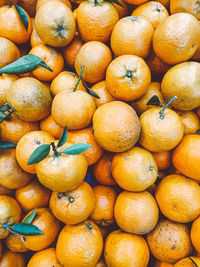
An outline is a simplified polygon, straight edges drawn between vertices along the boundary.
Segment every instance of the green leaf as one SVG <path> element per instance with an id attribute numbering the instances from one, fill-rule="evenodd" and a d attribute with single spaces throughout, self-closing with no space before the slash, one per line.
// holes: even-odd
<path id="1" fill-rule="evenodd" d="M 37 209 L 35 208 L 31 214 L 25 219 L 23 223 L 27 224 L 31 224 L 34 218 L 35 218 L 36 212 Z"/>
<path id="2" fill-rule="evenodd" d="M 26 29 L 27 31 L 28 29 L 28 18 L 26 14 L 22 8 L 18 5 L 14 3 L 14 5 L 23 23 Z"/>
<path id="3" fill-rule="evenodd" d="M 57 145 L 57 149 L 58 148 L 63 145 L 66 141 L 67 139 L 67 134 L 68 136 L 67 131 L 67 126 L 65 126 L 62 133 L 58 143 Z"/>
<path id="4" fill-rule="evenodd" d="M 147 103 L 147 105 L 152 105 L 156 106 L 161 107 L 162 105 L 160 101 L 160 100 L 157 95 L 154 95 Z"/>
<path id="5" fill-rule="evenodd" d="M 50 151 L 50 146 L 49 144 L 45 144 L 43 145 L 42 145 L 35 149 L 35 150 L 31 155 L 28 161 L 28 165 L 36 164 L 37 163 L 41 161 L 48 156 L 48 155 Z"/>
<path id="6" fill-rule="evenodd" d="M 83 86 L 85 87 L 87 91 L 90 95 L 95 97 L 99 99 L 100 99 L 100 98 L 96 92 L 95 92 L 87 86 L 84 80 L 82 79 Z"/>
<path id="7" fill-rule="evenodd" d="M 4 141 L 0 140 L 0 151 L 7 150 L 5 149 L 10 149 L 16 147 L 16 144 L 12 142 L 6 141 Z"/>
<path id="8" fill-rule="evenodd" d="M 26 236 L 43 235 L 44 233 L 37 227 L 35 225 L 23 223 L 20 223 L 16 224 L 12 226 L 10 226 L 11 230 L 13 230 L 15 233 L 20 234 Z"/>
<path id="9" fill-rule="evenodd" d="M 62 151 L 62 153 L 72 155 L 79 154 L 85 151 L 91 147 L 93 145 L 81 143 L 80 144 L 76 144 L 69 147 Z"/>
<path id="10" fill-rule="evenodd" d="M 106 0 L 106 1 L 117 4 L 117 5 L 122 7 L 125 8 L 125 6 L 117 0 Z"/>

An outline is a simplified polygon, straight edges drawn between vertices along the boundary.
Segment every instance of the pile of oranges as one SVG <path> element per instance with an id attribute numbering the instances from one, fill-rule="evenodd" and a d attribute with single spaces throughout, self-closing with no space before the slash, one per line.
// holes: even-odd
<path id="1" fill-rule="evenodd" d="M 200 267 L 200 46 L 200 0 L 72 0 L 0 0 L 0 267 L 173 267 Z"/>

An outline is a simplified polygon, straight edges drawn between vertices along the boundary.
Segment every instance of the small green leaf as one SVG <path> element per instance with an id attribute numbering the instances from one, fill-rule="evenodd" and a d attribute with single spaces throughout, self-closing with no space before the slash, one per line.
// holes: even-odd
<path id="1" fill-rule="evenodd" d="M 84 80 L 82 79 L 83 86 L 85 87 L 87 91 L 90 95 L 95 97 L 99 99 L 100 99 L 100 98 L 96 92 L 95 92 L 87 86 Z"/>
<path id="2" fill-rule="evenodd" d="M 57 149 L 58 148 L 64 144 L 66 142 L 68 133 L 67 132 L 67 126 L 65 126 L 62 133 L 58 143 L 57 145 Z"/>
<path id="3" fill-rule="evenodd" d="M 13 230 L 15 233 L 20 234 L 26 236 L 43 235 L 44 233 L 37 227 L 35 225 L 23 223 L 20 223 L 10 226 L 11 230 Z"/>
<path id="4" fill-rule="evenodd" d="M 28 165 L 36 164 L 37 163 L 41 161 L 48 156 L 48 155 L 50 151 L 50 146 L 49 144 L 45 144 L 43 145 L 42 145 L 35 149 L 35 150 L 31 155 L 28 161 Z"/>
<path id="5" fill-rule="evenodd" d="M 5 111 L 9 111 L 11 108 L 7 102 L 5 103 L 1 106 L 0 111 L 5 112 Z"/>
<path id="6" fill-rule="evenodd" d="M 146 105 L 152 105 L 156 106 L 161 107 L 162 105 L 160 101 L 160 100 L 157 95 L 154 95 L 147 103 Z"/>
<path id="7" fill-rule="evenodd" d="M 31 214 L 25 219 L 23 223 L 27 224 L 31 224 L 34 218 L 35 218 L 36 212 L 36 207 Z"/>
<path id="8" fill-rule="evenodd" d="M 85 151 L 91 147 L 93 145 L 81 143 L 80 144 L 76 144 L 69 147 L 62 151 L 62 153 L 72 155 L 79 154 Z"/>
<path id="9" fill-rule="evenodd" d="M 117 4 L 117 5 L 122 7 L 125 8 L 125 6 L 117 0 L 107 0 L 105 1 L 111 2 Z"/>
<path id="10" fill-rule="evenodd" d="M 6 141 L 4 141 L 0 140 L 0 152 L 4 150 L 9 149 L 16 147 L 16 144 L 12 142 Z"/>
<path id="11" fill-rule="evenodd" d="M 28 29 L 28 18 L 26 14 L 20 6 L 14 3 L 14 5 L 23 23 L 26 29 L 27 31 Z"/>

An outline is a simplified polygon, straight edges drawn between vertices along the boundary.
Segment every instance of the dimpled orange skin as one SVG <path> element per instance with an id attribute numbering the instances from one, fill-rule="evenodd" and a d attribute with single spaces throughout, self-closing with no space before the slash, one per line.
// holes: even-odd
<path id="1" fill-rule="evenodd" d="M 67 267 L 71 267 L 75 266 L 80 267 L 86 266 L 91 267 L 95 266 L 99 259 L 102 253 L 103 249 L 103 239 L 100 231 L 97 225 L 93 221 L 87 220 L 81 224 L 70 226 L 72 225 L 66 225 L 59 234 L 57 243 L 56 248 L 56 254 L 60 263 Z"/>
<path id="2" fill-rule="evenodd" d="M 147 267 L 149 260 L 149 249 L 146 242 L 144 238 L 140 236 L 128 233 L 122 232 L 121 230 L 117 230 L 115 231 L 110 233 L 106 239 L 105 244 L 104 252 L 104 256 L 107 266 L 118 267 L 118 266 L 131 267 L 131 266 L 138 267 Z"/>
<path id="3" fill-rule="evenodd" d="M 142 235 L 146 234 L 153 230 L 156 225 L 158 221 L 159 215 L 159 210 L 155 200 L 150 193 L 146 191 L 138 193 L 124 191 L 119 194 L 115 203 L 114 212 L 116 221 L 119 227 L 126 232 L 135 234 Z"/>
<path id="4" fill-rule="evenodd" d="M 187 134 L 195 134 L 200 127 L 200 122 L 199 118 L 196 114 L 195 112 L 191 111 L 186 111 L 181 114 L 180 115 L 181 118 L 184 125 L 184 132 L 185 136 Z"/>
<path id="5" fill-rule="evenodd" d="M 179 261 L 175 263 L 174 267 L 193 267 L 195 266 L 193 262 L 187 257 L 188 258 L 184 258 Z M 195 262 L 198 267 L 200 264 L 200 259 L 199 257 L 195 257 L 191 256 L 190 258 Z"/>
<path id="6" fill-rule="evenodd" d="M 111 46 L 112 50 L 116 56 L 127 55 L 127 54 L 134 55 L 144 58 L 146 58 L 150 52 L 152 39 L 154 31 L 152 24 L 146 19 L 142 17 L 138 16 L 130 16 L 120 19 L 116 24 L 112 32 L 111 37 Z"/>
<path id="7" fill-rule="evenodd" d="M 172 163 L 172 152 L 170 151 L 165 151 L 163 152 L 156 152 L 152 153 L 156 162 L 158 169 L 159 170 L 165 170 L 171 167 Z"/>
<path id="8" fill-rule="evenodd" d="M 78 187 L 71 191 L 64 192 L 62 193 L 56 192 L 52 192 L 52 193 L 49 205 L 55 217 L 64 223 L 72 225 L 80 223 L 84 221 L 90 216 L 93 211 L 95 207 L 95 194 L 93 190 L 88 183 L 87 183 L 83 181 Z"/>
<path id="9" fill-rule="evenodd" d="M 109 40 L 112 31 L 114 26 L 117 22 L 119 19 L 119 15 L 117 10 L 112 3 L 107 2 L 102 0 L 97 0 L 97 5 L 94 0 L 89 0 L 91 1 L 86 1 L 81 3 L 78 8 L 76 14 L 76 18 L 78 30 L 82 39 L 86 42 L 91 41 L 96 41 L 105 42 Z"/>
<path id="10" fill-rule="evenodd" d="M 155 53 L 153 50 L 152 50 L 149 56 L 147 57 L 146 62 L 151 71 L 151 73 L 159 74 L 163 74 L 168 71 L 171 67 L 172 66 L 162 61 L 161 60 Z"/>
<path id="11" fill-rule="evenodd" d="M 102 148 L 111 152 L 121 152 L 125 151 L 134 146 L 138 139 L 140 134 L 140 127 L 139 120 L 135 111 L 132 107 L 127 104 L 120 101 L 112 101 L 101 106 L 96 110 L 93 116 L 93 123 L 94 135 L 96 140 Z"/>
<path id="12" fill-rule="evenodd" d="M 161 211 L 168 219 L 181 223 L 187 223 L 192 221 L 200 215 L 200 188 L 198 184 L 194 181 L 181 175 L 174 174 L 164 177 L 158 185 L 156 189 L 155 196 L 156 200 Z"/>
<path id="13" fill-rule="evenodd" d="M 29 250 L 24 246 L 24 245 L 21 239 L 21 235 L 10 234 L 5 240 L 6 245 L 9 250 L 13 252 L 25 252 Z"/>
<path id="14" fill-rule="evenodd" d="M 148 1 L 149 0 L 124 0 L 126 4 L 127 3 L 133 5 L 140 5 Z"/>
<path id="15" fill-rule="evenodd" d="M 29 236 L 21 236 L 24 245 L 27 249 L 35 251 L 39 251 L 48 247 L 49 247 L 56 238 L 60 230 L 61 226 L 60 222 L 55 218 L 49 208 L 38 208 L 34 220 L 32 221 L 32 225 L 34 225 L 40 229 L 44 234 L 43 235 Z M 32 210 L 24 217 L 23 221 L 34 211 Z"/>
<path id="16" fill-rule="evenodd" d="M 178 13 L 170 16 L 163 21 L 156 29 L 153 36 L 153 48 L 157 56 L 163 61 L 169 64 L 177 64 L 186 61 L 192 57 L 197 50 L 200 40 L 200 25 L 198 21 L 195 17 L 190 14 L 186 13 Z M 176 27 L 173 26 L 176 25 Z"/>
<path id="17" fill-rule="evenodd" d="M 6 91 L 9 89 L 13 82 L 19 79 L 19 77 L 15 75 L 1 74 L 0 79 L 0 105 L 2 105 L 7 102 L 6 95 Z"/>
<path id="18" fill-rule="evenodd" d="M 10 8 L 8 5 L 5 5 L 0 8 L 0 37 L 4 37 L 17 44 L 21 44 L 25 43 L 29 40 L 32 30 L 32 24 L 29 15 L 25 12 L 27 11 L 23 10 L 26 14 L 28 19 L 28 32 L 26 29 L 16 9 L 13 4 Z"/>
<path id="19" fill-rule="evenodd" d="M 129 11 L 128 10 L 128 5 L 124 2 L 126 1 L 119 0 L 119 1 L 123 6 L 124 7 L 117 5 L 119 4 L 115 4 L 113 1 L 113 4 L 117 10 L 119 15 L 119 19 L 120 19 L 127 16 Z"/>
<path id="20" fill-rule="evenodd" d="M 197 252 L 200 253 L 200 246 L 199 242 L 200 234 L 200 217 L 199 217 L 193 221 L 190 234 L 191 240 L 194 247 Z"/>
<path id="21" fill-rule="evenodd" d="M 0 260 L 0 266 L 2 267 L 6 266 L 4 267 L 23 267 L 27 266 L 25 264 L 25 259 L 24 254 L 20 253 L 18 253 L 12 252 L 7 250 L 7 251 L 4 252 Z"/>
<path id="22" fill-rule="evenodd" d="M 160 261 L 163 261 L 171 264 L 176 262 L 180 259 L 187 256 L 191 253 L 192 249 L 192 245 L 190 239 L 188 226 L 184 224 L 175 223 L 165 219 L 162 219 L 157 225 L 152 232 L 147 235 L 147 242 L 151 251 L 152 255 Z"/>
<path id="23" fill-rule="evenodd" d="M 112 162 L 112 166 L 111 168 L 113 177 L 120 187 L 128 191 L 138 192 L 144 190 L 153 184 L 156 180 L 158 171 L 157 166 L 152 154 L 148 151 L 142 148 L 138 147 L 134 147 L 125 152 L 116 154 L 113 158 Z"/>
<path id="24" fill-rule="evenodd" d="M 160 112 L 163 108 L 158 107 L 154 107 L 144 112 L 140 117 L 141 133 L 139 141 L 142 146 L 147 149 L 153 152 L 159 152 L 168 151 L 174 148 L 181 140 L 183 136 L 184 132 L 184 127 L 181 119 L 179 115 L 174 111 L 168 108 L 164 112 L 164 119 L 160 118 Z"/>
<path id="25" fill-rule="evenodd" d="M 172 267 L 175 265 L 167 263 L 158 261 L 157 259 L 155 263 L 153 266 L 154 267 Z"/>
<path id="26" fill-rule="evenodd" d="M 182 12 L 187 13 L 189 13 L 196 17 L 199 21 L 200 20 L 199 7 L 199 1 L 197 0 L 171 0 L 170 3 L 170 10 L 171 14 Z"/>
<path id="27" fill-rule="evenodd" d="M 182 140 L 178 146 L 176 148 L 173 153 L 172 160 L 173 164 L 180 172 L 189 177 L 196 180 L 196 181 L 200 181 L 200 167 L 198 163 L 200 159 L 200 136 L 195 134 L 191 134 L 184 136 Z"/>
<path id="28" fill-rule="evenodd" d="M 82 66 L 84 65 L 84 69 L 83 74 L 82 76 L 85 81 L 91 83 L 95 83 L 104 79 L 105 78 L 106 70 L 108 66 L 112 60 L 112 54 L 110 48 L 103 43 L 98 41 L 91 41 L 86 43 L 80 48 L 79 52 L 76 57 L 75 64 L 75 69 L 78 75 L 80 75 Z"/>
<path id="29" fill-rule="evenodd" d="M 41 58 L 47 65 L 49 67 L 53 70 L 53 72 L 41 66 L 37 67 L 34 71 L 32 71 L 33 76 L 40 80 L 41 81 L 50 81 L 52 80 L 63 70 L 64 66 L 64 60 L 60 52 L 53 48 L 46 45 L 41 44 L 41 45 L 36 46 L 30 50 L 29 54 L 32 54 L 37 56 Z"/>
<path id="30" fill-rule="evenodd" d="M 11 63 L 16 60 L 20 57 L 20 53 L 18 48 L 14 43 L 9 40 L 5 38 L 0 37 L 0 68 L 1 68 Z"/>
<path id="31" fill-rule="evenodd" d="M 39 8 L 43 5 L 48 2 L 54 1 L 56 0 L 37 0 L 36 9 L 37 12 Z M 55 1 L 61 2 L 66 5 L 71 9 L 72 9 L 71 3 L 70 0 L 57 0 Z"/>
<path id="32" fill-rule="evenodd" d="M 52 115 L 50 115 L 44 119 L 40 121 L 40 129 L 43 131 L 45 131 L 52 135 L 55 139 L 59 139 L 62 133 L 63 129 L 63 128 L 58 125 L 53 118 Z"/>
<path id="33" fill-rule="evenodd" d="M 106 84 L 107 88 L 113 97 L 125 101 L 131 101 L 136 99 L 140 97 L 146 93 L 149 87 L 151 80 L 151 75 L 150 70 L 147 65 L 143 59 L 137 56 L 133 55 L 123 55 L 114 59 L 108 67 L 106 73 Z"/>

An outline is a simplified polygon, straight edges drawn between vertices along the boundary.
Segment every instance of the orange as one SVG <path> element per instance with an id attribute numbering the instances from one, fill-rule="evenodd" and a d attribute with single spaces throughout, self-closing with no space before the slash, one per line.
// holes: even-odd
<path id="1" fill-rule="evenodd" d="M 7 1 L 5 0 L 0 0 L 0 6 L 4 6 L 3 5 L 7 4 Z M 15 1 L 11 1 L 14 3 L 18 3 L 18 0 L 13 0 Z"/>
<path id="2" fill-rule="evenodd" d="M 81 266 L 86 266 L 91 267 L 95 266 L 99 259 L 101 255 L 103 248 L 103 241 L 101 233 L 97 225 L 93 221 L 87 220 L 81 224 L 73 225 L 66 225 L 59 234 L 57 243 L 56 248 L 56 254 L 60 263 L 66 267 Z"/>
<path id="3" fill-rule="evenodd" d="M 156 262 L 153 266 L 154 267 L 172 267 L 175 265 L 167 263 L 158 261 L 157 259 Z"/>
<path id="4" fill-rule="evenodd" d="M 23 121 L 17 116 L 15 112 L 13 112 L 11 116 L 12 117 L 7 118 L 0 123 L 0 131 L 1 139 L 9 141 L 16 143 L 18 143 L 21 138 L 26 134 L 32 131 L 40 130 L 39 129 L 39 124 L 36 122 L 27 122 Z"/>
<path id="5" fill-rule="evenodd" d="M 112 101 L 116 100 L 110 93 L 107 88 L 106 85 L 106 81 L 104 80 L 102 81 L 101 81 L 93 85 L 91 88 L 99 97 L 99 99 L 95 97 L 93 97 L 94 100 L 97 107 L 98 107 L 106 103 L 108 103 Z"/>
<path id="6" fill-rule="evenodd" d="M 33 181 L 23 187 L 16 190 L 15 195 L 16 200 L 17 200 L 24 211 L 29 211 L 35 208 L 42 207 L 47 207 L 50 199 L 51 193 L 48 189 L 42 186 L 38 181 L 34 179 Z"/>
<path id="7" fill-rule="evenodd" d="M 48 247 L 49 247 L 56 238 L 60 230 L 61 226 L 59 221 L 54 217 L 49 209 L 45 208 L 38 208 L 34 220 L 32 221 L 32 225 L 34 225 L 40 229 L 43 233 L 43 235 L 29 236 L 21 236 L 24 245 L 27 249 L 35 251 L 39 251 Z M 31 211 L 25 216 L 24 220 L 30 215 L 33 211 Z"/>
<path id="8" fill-rule="evenodd" d="M 67 126 L 69 130 L 75 130 L 82 129 L 90 125 L 96 106 L 94 101 L 92 97 L 88 93 L 79 90 L 79 91 L 72 92 L 66 91 L 61 92 L 57 95 L 55 97 L 52 104 L 52 116 L 55 121 L 62 127 Z"/>
<path id="9" fill-rule="evenodd" d="M 43 131 L 47 132 L 52 135 L 55 139 L 59 139 L 62 133 L 63 129 L 63 128 L 56 123 L 52 116 L 53 115 L 50 115 L 44 119 L 40 121 L 40 129 Z"/>
<path id="10" fill-rule="evenodd" d="M 18 223 L 21 217 L 21 208 L 15 199 L 9 196 L 4 195 L 0 195 L 0 216 L 1 220 L 0 225 L 0 239 L 6 238 L 9 234 L 9 231 L 4 228 L 4 225 L 9 224 L 7 225 L 12 225 Z"/>
<path id="11" fill-rule="evenodd" d="M 39 8 L 43 5 L 48 2 L 54 1 L 56 0 L 37 0 L 36 9 L 37 12 Z M 57 0 L 55 1 L 60 2 L 66 5 L 71 9 L 72 9 L 72 8 L 70 0 Z"/>
<path id="12" fill-rule="evenodd" d="M 199 118 L 196 114 L 195 112 L 191 111 L 184 111 L 186 112 L 182 112 L 180 115 L 181 118 L 184 126 L 184 134 L 193 134 L 197 132 L 200 128 L 200 123 Z"/>
<path id="13" fill-rule="evenodd" d="M 2 256 L 2 242 L 0 240 L 0 259 Z"/>
<path id="14" fill-rule="evenodd" d="M 36 12 L 36 6 L 37 0 L 19 0 L 19 3 L 18 4 L 30 15 L 28 16 L 34 17 Z"/>
<path id="15" fill-rule="evenodd" d="M 82 66 L 84 65 L 84 69 L 83 74 L 82 76 L 85 81 L 91 83 L 95 83 L 105 78 L 106 70 L 108 66 L 112 60 L 112 55 L 111 51 L 108 46 L 98 41 L 92 41 L 85 43 L 80 49 L 76 57 L 75 64 L 75 69 L 78 75 L 80 75 Z M 86 1 L 82 4 L 87 3 Z"/>
<path id="16" fill-rule="evenodd" d="M 155 0 L 156 2 L 160 2 L 162 4 L 166 7 L 170 6 L 169 5 L 170 0 Z"/>
<path id="17" fill-rule="evenodd" d="M 149 0 L 123 0 L 127 3 L 133 5 L 140 5 L 148 1 Z"/>
<path id="18" fill-rule="evenodd" d="M 152 24 L 146 19 L 142 17 L 133 15 L 135 16 L 131 16 L 120 19 L 115 25 L 111 35 L 111 47 L 113 52 L 116 56 L 127 55 L 127 54 L 134 55 L 144 58 L 146 58 L 150 52 L 152 39 L 154 31 Z"/>
<path id="19" fill-rule="evenodd" d="M 84 152 L 83 152 L 87 159 L 88 163 L 88 165 L 91 165 L 95 163 L 100 159 L 103 154 L 103 151 L 101 147 L 100 147 L 95 139 L 93 131 L 91 127 L 80 130 L 73 131 L 69 131 L 68 134 L 68 141 L 70 141 L 76 144 L 80 143 L 84 143 L 92 145 L 89 149 Z"/>
<path id="20" fill-rule="evenodd" d="M 67 71 L 63 71 L 59 74 L 58 74 L 52 82 L 50 86 L 50 90 L 53 95 L 55 96 L 59 93 L 63 91 L 67 91 L 69 92 L 73 91 L 78 80 L 78 75 L 73 72 Z M 81 80 L 78 85 L 76 90 L 79 90 L 86 91 L 85 87 L 83 85 Z"/>
<path id="21" fill-rule="evenodd" d="M 190 260 L 192 259 L 196 264 L 198 267 L 200 264 L 200 258 L 198 257 L 192 257 L 194 256 L 190 257 L 191 259 L 187 258 L 189 257 L 185 258 L 184 258 L 177 262 L 176 263 L 174 266 L 175 267 L 186 267 L 184 266 L 189 267 L 193 267 L 195 266 L 193 262 Z"/>
<path id="22" fill-rule="evenodd" d="M 102 257 L 95 266 L 96 267 L 106 267 L 106 265 Z"/>
<path id="23" fill-rule="evenodd" d="M 9 5 L 5 5 L 0 8 L 0 37 L 4 37 L 17 44 L 21 44 L 25 43 L 29 40 L 32 30 L 32 26 L 30 18 L 26 11 L 22 9 L 25 12 L 28 19 L 28 29 L 27 31 L 14 5 L 11 5 L 11 7 L 7 6 Z"/>
<path id="24" fill-rule="evenodd" d="M 43 84 L 35 78 L 25 77 L 27 78 L 22 78 L 14 82 L 8 90 L 7 89 L 6 95 L 8 103 L 15 111 L 19 118 L 25 121 L 31 122 L 40 120 L 49 115 L 51 106 L 52 99 L 48 87 Z"/>
<path id="25" fill-rule="evenodd" d="M 169 14 L 166 8 L 161 3 L 153 1 L 149 1 L 149 2 L 143 4 L 139 6 L 133 11 L 132 16 L 141 16 L 143 17 L 151 23 L 154 29 L 156 29 L 158 25 L 166 19 L 169 15 Z"/>
<path id="26" fill-rule="evenodd" d="M 133 108 L 127 104 L 120 101 L 113 101 L 100 106 L 95 112 L 93 118 L 93 126 L 95 139 L 102 148 L 111 152 L 120 152 L 125 151 L 134 146 L 137 141 L 139 137 L 140 131 L 140 126 L 138 118 Z"/>
<path id="27" fill-rule="evenodd" d="M 112 3 L 102 0 L 91 0 L 89 1 L 85 1 L 81 3 L 80 4 L 77 10 L 76 14 L 76 18 L 78 30 L 82 39 L 86 42 L 91 41 L 96 41 L 105 42 L 109 40 L 110 36 L 115 24 L 116 24 L 119 19 L 118 11 Z"/>
<path id="28" fill-rule="evenodd" d="M 117 198 L 114 209 L 115 218 L 118 225 L 121 229 L 127 232 L 135 234 L 142 235 L 146 234 L 153 230 L 157 223 L 159 216 L 159 210 L 155 200 L 151 194 L 147 191 L 136 193 L 131 192 L 123 191 Z"/>
<path id="29" fill-rule="evenodd" d="M 29 250 L 24 246 L 24 245 L 21 239 L 21 235 L 10 234 L 5 240 L 6 245 L 9 250 L 13 252 L 25 252 Z"/>
<path id="30" fill-rule="evenodd" d="M 128 6 L 125 2 L 124 0 L 119 0 L 119 2 L 124 6 L 122 7 L 118 5 L 113 2 L 113 4 L 117 10 L 119 15 L 119 19 L 120 19 L 127 16 L 128 14 Z"/>
<path id="31" fill-rule="evenodd" d="M 147 235 L 147 241 L 152 255 L 160 261 L 163 261 L 167 263 L 174 263 L 180 259 L 187 256 L 191 253 L 192 249 L 192 247 L 190 239 L 188 226 L 184 224 L 180 224 L 169 221 L 170 220 L 163 219 L 158 223 L 156 227 L 152 232 Z"/>
<path id="32" fill-rule="evenodd" d="M 170 10 L 171 14 L 183 12 L 185 13 L 189 13 L 196 17 L 199 21 L 200 19 L 199 8 L 199 4 L 198 0 L 170 0 Z"/>
<path id="33" fill-rule="evenodd" d="M 113 157 L 112 164 L 112 174 L 115 180 L 119 186 L 128 191 L 133 191 L 135 192 L 144 190 L 153 184 L 156 180 L 158 171 L 157 166 L 152 154 L 148 151 L 142 148 L 138 147 L 134 147 L 122 153 L 118 153 Z"/>
<path id="34" fill-rule="evenodd" d="M 19 164 L 23 170 L 30 173 L 35 174 L 35 164 L 31 165 L 27 165 L 29 159 L 31 155 L 36 148 L 41 145 L 46 144 L 50 144 L 50 143 L 54 138 L 49 133 L 42 131 L 32 131 L 32 132 L 25 134 L 20 140 L 17 145 L 16 150 L 16 157 Z"/>
<path id="35" fill-rule="evenodd" d="M 174 174 L 175 175 L 170 175 L 163 178 L 156 188 L 155 197 L 161 211 L 167 218 L 176 222 L 183 223 L 187 223 L 193 221 L 196 217 L 200 215 L 200 188 L 197 182 L 180 175 Z"/>
<path id="36" fill-rule="evenodd" d="M 5 187 L 11 189 L 16 189 L 22 187 L 28 183 L 29 183 L 32 178 L 32 175 L 23 171 L 17 162 L 16 157 L 16 149 L 10 149 L 2 151 L 1 150 L 0 157 L 0 184 Z"/>
<path id="37" fill-rule="evenodd" d="M 49 205 L 55 217 L 61 221 L 66 224 L 70 224 L 71 225 L 80 223 L 86 220 L 90 215 L 93 211 L 95 207 L 95 194 L 93 190 L 88 183 L 87 183 L 83 181 L 78 187 L 71 191 L 67 191 L 62 193 L 56 192 L 52 192 L 50 203 Z"/>
<path id="38" fill-rule="evenodd" d="M 0 79 L 0 105 L 2 105 L 7 102 L 6 95 L 7 90 L 9 89 L 13 82 L 19 79 L 16 75 L 1 74 Z"/>
<path id="39" fill-rule="evenodd" d="M 191 233 L 190 234 L 192 243 L 195 249 L 199 254 L 200 252 L 200 246 L 199 242 L 200 234 L 200 217 L 199 217 L 193 221 L 191 229 Z"/>
<path id="40" fill-rule="evenodd" d="M 175 108 L 179 110 L 191 110 L 196 108 L 200 106 L 200 95 L 199 90 L 200 86 L 199 83 L 198 74 L 200 70 L 200 63 L 191 61 L 189 62 L 185 62 L 177 65 L 168 70 L 164 76 L 161 85 L 161 90 L 165 99 L 167 99 L 173 96 L 177 96 L 177 99 L 170 104 Z"/>
<path id="41" fill-rule="evenodd" d="M 35 17 L 35 24 L 36 30 L 40 38 L 47 44 L 54 47 L 61 47 L 65 46 L 71 42 L 75 34 L 76 29 L 75 20 L 72 12 L 68 6 L 59 1 L 46 1 L 46 3 L 41 6 L 38 10 Z"/>
<path id="42" fill-rule="evenodd" d="M 149 260 L 149 250 L 146 242 L 144 238 L 133 234 L 122 232 L 121 230 L 117 230 L 115 231 L 110 233 L 107 238 L 105 242 L 104 256 L 107 266 L 117 267 L 120 266 L 133 267 L 131 266 L 143 267 L 147 267 Z"/>
<path id="43" fill-rule="evenodd" d="M 98 162 L 96 162 L 93 166 L 93 173 L 95 177 L 95 178 L 100 184 L 107 185 L 112 185 L 117 184 L 112 176 L 111 170 L 112 160 L 114 155 L 113 153 L 105 152 Z"/>
<path id="44" fill-rule="evenodd" d="M 184 136 L 182 140 L 178 146 L 176 148 L 173 153 L 172 160 L 174 166 L 182 173 L 187 176 L 196 180 L 196 181 L 200 181 L 199 172 L 200 174 L 200 167 L 198 163 L 200 159 L 200 149 L 199 151 L 200 145 L 200 135 L 190 134 L 185 136 Z"/>
<path id="45" fill-rule="evenodd" d="M 149 87 L 151 80 L 151 74 L 149 69 L 147 65 L 143 59 L 137 56 L 133 55 L 123 55 L 114 59 L 108 67 L 106 73 L 106 84 L 107 88 L 113 97 L 125 101 L 131 101 L 136 99 L 144 95 L 147 91 Z"/>
<path id="46" fill-rule="evenodd" d="M 56 258 L 56 253 L 55 248 L 50 248 L 43 250 L 36 253 L 32 256 L 27 265 L 27 267 L 40 267 L 42 266 L 49 267 L 53 266 L 58 267 L 62 267 L 62 266 L 58 261 L 57 256 Z"/>
<path id="47" fill-rule="evenodd" d="M 153 36 L 153 48 L 157 56 L 163 61 L 169 64 L 176 64 L 181 62 L 186 61 L 192 57 L 198 48 L 200 41 L 200 25 L 197 19 L 193 15 L 186 13 L 179 13 L 171 15 L 167 18 L 157 27 Z"/>
<path id="48" fill-rule="evenodd" d="M 32 23 L 32 27 L 33 27 L 31 35 L 30 40 L 31 47 L 33 47 L 43 44 L 45 44 L 38 35 L 38 34 L 35 27 L 35 18 L 31 18 Z"/>
<path id="49" fill-rule="evenodd" d="M 20 57 L 20 53 L 18 48 L 14 43 L 9 40 L 5 38 L 0 37 L 0 68 L 1 68 L 11 63 L 16 60 Z"/>
<path id="50" fill-rule="evenodd" d="M 170 151 L 165 151 L 163 152 L 156 152 L 152 153 L 157 165 L 159 171 L 160 170 L 165 170 L 171 167 L 172 163 L 172 152 Z"/>
<path id="51" fill-rule="evenodd" d="M 84 43 L 78 35 L 75 35 L 73 39 L 69 45 L 68 45 L 62 49 L 62 54 L 67 65 L 68 66 L 74 68 L 75 62 L 76 57 L 80 49 Z"/>
<path id="52" fill-rule="evenodd" d="M 41 66 L 37 67 L 34 71 L 32 71 L 33 76 L 42 81 L 50 81 L 52 80 L 63 70 L 64 66 L 64 60 L 60 52 L 53 48 L 43 44 L 41 44 L 39 45 L 34 47 L 30 50 L 29 54 L 32 54 L 37 56 L 43 60 L 47 65 L 49 67 L 53 70 L 53 72 Z"/>
<path id="53" fill-rule="evenodd" d="M 156 56 L 155 52 L 152 50 L 150 54 L 146 60 L 146 62 L 152 73 L 159 74 L 163 74 L 170 69 L 171 65 L 169 65 L 166 63 L 162 61 L 161 60 L 158 56 Z"/>
<path id="54" fill-rule="evenodd" d="M 114 206 L 117 195 L 116 191 L 112 188 L 107 186 L 99 185 L 93 188 L 95 194 L 96 202 L 95 207 L 91 215 L 90 214 L 90 219 L 92 220 L 99 225 L 104 226 L 108 226 L 114 223 L 115 219 L 114 218 Z"/>
<path id="55" fill-rule="evenodd" d="M 4 267 L 23 267 L 27 266 L 25 264 L 25 259 L 24 254 L 20 253 L 16 253 L 9 251 L 5 251 L 2 256 L 0 260 L 0 266 L 2 267 L 6 266 Z"/>
<path id="56" fill-rule="evenodd" d="M 6 188 L 0 185 L 0 195 L 8 195 L 12 196 L 14 194 L 14 190 Z"/>

